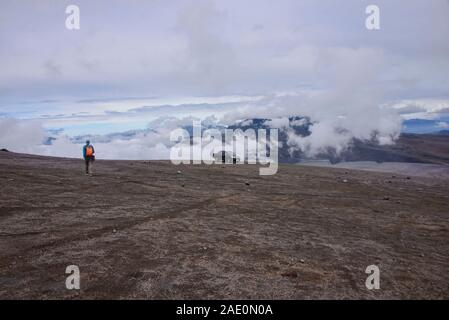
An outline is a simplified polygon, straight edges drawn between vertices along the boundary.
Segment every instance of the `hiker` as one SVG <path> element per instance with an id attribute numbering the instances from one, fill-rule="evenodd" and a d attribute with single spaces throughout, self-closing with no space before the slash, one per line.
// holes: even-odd
<path id="1" fill-rule="evenodd" d="M 90 174 L 91 176 L 92 174 L 92 163 L 95 159 L 95 157 L 94 152 L 95 154 L 94 148 L 91 144 L 90 146 L 90 141 L 88 140 L 87 139 L 86 144 L 83 148 L 83 156 L 85 160 L 86 170 L 86 175 Z"/>

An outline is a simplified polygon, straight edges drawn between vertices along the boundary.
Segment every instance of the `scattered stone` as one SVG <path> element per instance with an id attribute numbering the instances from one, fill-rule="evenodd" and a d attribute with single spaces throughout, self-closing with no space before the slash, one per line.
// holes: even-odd
<path id="1" fill-rule="evenodd" d="M 390 200 L 390 197 L 385 196 L 384 198 L 383 196 L 383 200 Z"/>
<path id="2" fill-rule="evenodd" d="M 392 178 L 396 178 L 396 175 L 392 175 Z"/>
<path id="3" fill-rule="evenodd" d="M 389 181 L 387 182 L 391 184 L 393 182 L 391 180 L 387 180 Z"/>
<path id="4" fill-rule="evenodd" d="M 346 183 L 349 181 L 346 179 L 345 179 L 341 182 Z"/>
<path id="5" fill-rule="evenodd" d="M 410 180 L 412 178 L 408 176 L 408 177 L 405 178 L 408 180 Z"/>
<path id="6" fill-rule="evenodd" d="M 113 233 L 116 233 L 118 231 L 115 229 L 113 229 Z"/>
<path id="7" fill-rule="evenodd" d="M 249 186 L 251 184 L 247 181 L 244 183 Z"/>
<path id="8" fill-rule="evenodd" d="M 305 263 L 305 260 L 304 259 L 300 259 L 301 264 L 302 263 Z"/>
<path id="9" fill-rule="evenodd" d="M 345 171 L 345 174 L 349 174 L 349 172 L 347 171 Z"/>
<path id="10" fill-rule="evenodd" d="M 181 174 L 182 172 L 181 171 L 177 171 L 177 174 Z"/>
<path id="11" fill-rule="evenodd" d="M 183 187 L 185 187 L 185 184 L 180 185 Z"/>
<path id="12" fill-rule="evenodd" d="M 397 204 L 401 204 L 401 201 L 396 201 Z"/>
<path id="13" fill-rule="evenodd" d="M 424 254 L 422 253 L 420 253 L 420 257 L 424 257 Z"/>

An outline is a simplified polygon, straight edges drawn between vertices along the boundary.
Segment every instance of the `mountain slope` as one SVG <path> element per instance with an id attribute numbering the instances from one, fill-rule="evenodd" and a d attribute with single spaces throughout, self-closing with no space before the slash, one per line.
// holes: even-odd
<path id="1" fill-rule="evenodd" d="M 418 134 L 402 133 L 397 141 L 392 145 L 380 145 L 374 141 L 363 141 L 354 139 L 348 149 L 339 154 L 335 153 L 332 149 L 318 155 L 313 159 L 324 159 L 329 160 L 333 163 L 345 161 L 365 161 L 388 162 L 408 162 L 442 164 L 449 164 L 449 135 L 441 134 Z M 295 163 L 309 159 L 301 150 L 293 149 L 288 145 L 288 137 L 285 128 L 280 128 L 279 137 L 281 144 L 279 152 L 279 161 L 282 163 Z M 293 131 L 296 135 L 305 136 L 311 135 L 309 129 L 311 123 L 309 119 L 300 117 L 290 117 L 288 129 Z M 229 128 L 234 129 L 240 129 L 244 130 L 251 129 L 270 129 L 270 119 L 248 119 Z"/>
<path id="2" fill-rule="evenodd" d="M 448 298 L 449 268 L 447 235 L 449 228 L 449 180 L 421 178 L 370 172 L 288 165 L 281 165 L 275 176 L 258 176 L 258 165 L 174 165 L 167 161 L 95 161 L 93 177 L 84 175 L 82 159 L 53 158 L 0 152 L 0 168 L 2 175 L 0 190 L 0 299 L 41 299 L 300 299 L 315 298 L 324 299 L 393 299 Z M 367 290 L 365 268 L 374 263 L 381 268 L 381 290 Z M 67 290 L 65 268 L 73 263 L 81 269 L 81 290 Z"/>

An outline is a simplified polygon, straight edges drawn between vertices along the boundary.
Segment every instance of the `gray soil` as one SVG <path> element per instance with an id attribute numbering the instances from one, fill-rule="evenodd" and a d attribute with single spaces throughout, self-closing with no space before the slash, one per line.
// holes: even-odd
<path id="1" fill-rule="evenodd" d="M 179 298 L 258 299 L 361 298 L 365 299 L 449 298 L 449 180 L 385 173 L 291 165 L 281 166 L 275 176 L 259 176 L 256 165 L 202 165 L 176 166 L 168 162 L 120 161 L 96 161 L 94 177 L 83 175 L 83 160 L 41 157 L 0 152 L 0 299 L 53 299 L 57 298 L 98 299 L 170 299 Z M 81 272 L 81 291 L 65 289 L 66 265 L 78 265 Z M 370 291 L 365 287 L 366 267 L 373 264 L 380 267 L 380 289 Z"/>
<path id="2" fill-rule="evenodd" d="M 343 162 L 332 164 L 328 161 L 309 161 L 307 162 L 300 163 L 300 165 L 318 166 L 325 167 L 372 171 L 393 173 L 412 176 L 445 179 L 449 179 L 449 164 L 410 163 L 400 162 L 385 162 L 379 163 L 372 161 L 359 161 Z"/>

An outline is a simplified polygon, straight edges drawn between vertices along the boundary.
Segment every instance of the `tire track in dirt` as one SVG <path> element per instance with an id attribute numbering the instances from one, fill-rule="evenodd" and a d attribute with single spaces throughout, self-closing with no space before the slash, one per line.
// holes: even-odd
<path id="1" fill-rule="evenodd" d="M 202 208 L 216 201 L 218 198 L 223 199 L 223 197 L 214 197 L 191 205 L 181 209 L 168 211 L 164 213 L 160 213 L 152 216 L 126 222 L 119 224 L 114 224 L 111 226 L 107 226 L 89 231 L 85 233 L 62 238 L 49 242 L 27 248 L 19 253 L 22 255 L 37 250 L 41 250 L 62 244 L 67 244 L 72 242 L 95 238 L 99 238 L 105 234 L 111 232 L 111 228 L 118 228 L 121 230 L 125 230 L 144 223 L 159 219 L 167 219 L 177 217 L 181 213 Z M 8 264 L 7 261 L 16 256 L 17 255 L 11 256 L 4 256 L 0 264 Z M 47 232 L 36 232 L 39 233 L 49 233 Z M 232 196 L 229 196 L 230 199 Z"/>

